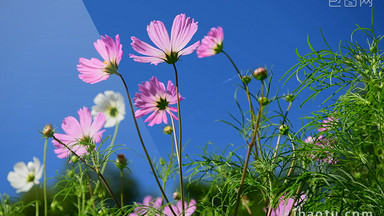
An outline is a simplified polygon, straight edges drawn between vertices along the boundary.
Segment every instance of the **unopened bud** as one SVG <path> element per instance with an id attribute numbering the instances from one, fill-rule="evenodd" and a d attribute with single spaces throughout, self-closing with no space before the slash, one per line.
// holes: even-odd
<path id="1" fill-rule="evenodd" d="M 66 174 L 68 178 L 73 178 L 75 174 L 76 173 L 72 170 L 68 170 L 67 169 Z"/>
<path id="2" fill-rule="evenodd" d="M 181 197 L 179 192 L 174 192 L 173 195 L 173 199 L 176 200 L 180 200 L 180 196 Z"/>
<path id="3" fill-rule="evenodd" d="M 72 160 L 70 161 L 74 163 L 78 162 L 78 157 L 74 155 L 73 155 L 70 160 Z"/>
<path id="4" fill-rule="evenodd" d="M 168 135 L 172 133 L 173 132 L 173 128 L 172 127 L 168 125 L 169 126 L 166 126 L 163 130 L 164 133 Z"/>
<path id="5" fill-rule="evenodd" d="M 290 103 L 293 102 L 294 98 L 295 100 L 295 95 L 291 94 L 287 94 L 289 95 L 286 95 L 284 99 L 288 102 Z"/>
<path id="6" fill-rule="evenodd" d="M 121 170 L 125 168 L 126 168 L 127 164 L 127 158 L 123 155 L 125 154 L 118 154 L 117 157 L 115 164 L 117 168 L 121 169 Z"/>
<path id="7" fill-rule="evenodd" d="M 355 58 L 359 61 L 363 60 L 362 59 L 360 55 L 356 55 Z"/>
<path id="8" fill-rule="evenodd" d="M 264 104 L 262 105 L 267 105 L 269 103 L 268 98 L 264 97 L 259 97 L 258 102 Z"/>
<path id="9" fill-rule="evenodd" d="M 247 84 L 251 82 L 252 78 L 252 76 L 243 76 L 242 78 L 242 82 L 245 84 Z"/>
<path id="10" fill-rule="evenodd" d="M 49 138 L 53 136 L 54 132 L 51 124 L 46 124 L 43 129 L 42 134 L 43 134 L 45 138 Z"/>
<path id="11" fill-rule="evenodd" d="M 286 125 L 281 125 L 279 128 L 279 132 L 283 135 L 287 135 L 289 131 L 289 127 Z"/>
<path id="12" fill-rule="evenodd" d="M 159 161 L 161 166 L 164 166 L 166 164 L 166 160 L 165 162 L 164 158 L 161 157 Z"/>
<path id="13" fill-rule="evenodd" d="M 266 79 L 268 75 L 267 74 L 267 70 L 264 68 L 261 67 L 257 68 L 255 71 L 254 69 L 253 76 L 258 80 L 262 80 Z"/>

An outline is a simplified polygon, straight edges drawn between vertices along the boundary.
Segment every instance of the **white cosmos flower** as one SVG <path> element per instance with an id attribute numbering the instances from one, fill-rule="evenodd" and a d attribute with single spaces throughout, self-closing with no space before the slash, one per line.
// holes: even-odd
<path id="1" fill-rule="evenodd" d="M 22 192 L 26 192 L 30 190 L 33 186 L 39 184 L 39 181 L 42 176 L 43 172 L 43 167 L 44 167 L 40 162 L 38 158 L 34 157 L 33 158 L 33 162 L 28 162 L 27 166 L 24 162 L 19 162 L 14 165 L 14 171 L 9 172 L 7 178 L 11 185 L 11 186 L 15 188 L 17 193 Z"/>
<path id="2" fill-rule="evenodd" d="M 106 128 L 115 126 L 116 124 L 117 123 L 123 120 L 126 112 L 125 111 L 125 105 L 123 96 L 120 93 L 112 91 L 105 91 L 104 94 L 100 93 L 94 98 L 94 103 L 97 104 L 92 107 L 92 115 L 95 116 L 100 112 L 104 113 L 106 117 L 106 122 L 104 126 Z"/>

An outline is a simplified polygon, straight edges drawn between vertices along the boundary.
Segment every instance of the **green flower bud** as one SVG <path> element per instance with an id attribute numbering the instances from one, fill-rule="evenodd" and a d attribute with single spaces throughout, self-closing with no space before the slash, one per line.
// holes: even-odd
<path id="1" fill-rule="evenodd" d="M 173 128 L 172 127 L 168 125 L 169 126 L 166 126 L 163 130 L 164 133 L 168 135 L 172 133 L 173 132 Z"/>
<path id="2" fill-rule="evenodd" d="M 251 82 L 252 78 L 252 76 L 243 76 L 242 78 L 242 82 L 247 85 L 247 84 Z"/>
<path id="3" fill-rule="evenodd" d="M 258 102 L 263 104 L 263 106 L 268 104 L 269 103 L 268 98 L 264 97 L 259 97 Z"/>
<path id="4" fill-rule="evenodd" d="M 165 162 L 164 158 L 161 157 L 159 161 L 161 166 L 164 166 L 166 164 L 166 160 Z"/>
<path id="5" fill-rule="evenodd" d="M 291 94 L 287 94 L 289 95 L 286 95 L 284 99 L 288 102 L 291 102 L 289 103 L 293 102 L 294 98 L 295 100 L 295 95 Z"/>
<path id="6" fill-rule="evenodd" d="M 267 70 L 264 68 L 261 67 L 257 68 L 255 71 L 254 69 L 253 75 L 257 80 L 261 80 L 261 81 L 267 78 L 268 74 L 267 75 Z"/>
<path id="7" fill-rule="evenodd" d="M 179 192 L 174 192 L 173 195 L 173 199 L 176 200 L 180 200 L 181 197 Z"/>
<path id="8" fill-rule="evenodd" d="M 73 155 L 70 160 L 72 160 L 70 161 L 74 163 L 78 162 L 78 157 L 74 155 Z"/>
<path id="9" fill-rule="evenodd" d="M 286 125 L 281 125 L 279 128 L 279 130 L 280 134 L 285 135 L 287 135 L 289 131 L 289 127 Z"/>
<path id="10" fill-rule="evenodd" d="M 76 173 L 72 170 L 66 170 L 66 174 L 68 178 L 73 178 L 75 174 Z"/>

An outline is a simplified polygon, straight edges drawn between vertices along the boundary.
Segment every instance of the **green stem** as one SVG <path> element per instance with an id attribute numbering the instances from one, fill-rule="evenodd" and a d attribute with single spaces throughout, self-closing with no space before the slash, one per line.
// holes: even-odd
<path id="1" fill-rule="evenodd" d="M 236 65 L 230 56 L 224 51 L 222 51 L 232 64 L 236 71 L 239 77 L 241 82 L 243 85 L 243 87 L 246 91 L 247 98 L 249 105 L 252 122 L 255 122 L 255 117 L 253 105 L 251 99 L 248 85 L 245 84 L 242 79 L 243 77 L 240 72 Z M 256 157 L 257 158 L 259 154 L 258 151 L 257 147 L 258 146 L 254 145 L 255 149 Z M 255 130 L 255 126 L 253 123 L 252 126 L 253 131 Z M 261 151 L 261 149 L 259 150 Z M 259 153 L 261 154 L 261 152 Z"/>
<path id="2" fill-rule="evenodd" d="M 236 216 L 237 215 L 240 199 L 242 192 L 242 187 L 244 183 L 248 166 L 252 148 L 254 144 L 255 140 L 256 137 L 260 137 L 258 135 L 259 123 L 261 118 L 263 105 L 263 101 L 261 100 L 259 101 L 260 105 L 256 123 L 255 129 L 253 133 L 251 142 L 248 145 L 248 149 L 244 166 L 240 184 L 239 187 L 236 200 L 234 215 Z M 260 143 L 259 141 L 260 156 L 263 157 L 263 155 L 261 149 Z M 262 84 L 261 98 L 264 94 L 264 88 Z"/>
<path id="3" fill-rule="evenodd" d="M 152 161 L 149 155 L 143 140 L 135 115 L 131 98 L 129 92 L 128 87 L 122 75 L 118 73 L 117 74 L 121 79 L 124 85 L 127 95 L 130 107 L 131 112 L 134 122 L 137 133 L 139 137 L 140 142 L 145 153 L 146 157 L 147 160 L 149 164 L 154 177 L 159 188 L 163 196 L 167 203 L 169 203 L 169 201 L 161 185 L 157 175 L 153 166 Z M 174 208 L 170 208 L 174 216 L 177 216 L 173 209 Z"/>
<path id="4" fill-rule="evenodd" d="M 36 210 L 35 215 L 38 216 L 39 216 L 39 206 L 38 195 L 38 191 L 35 186 L 35 192 L 36 204 L 35 208 L 36 206 Z"/>
<path id="5" fill-rule="evenodd" d="M 179 93 L 178 74 L 177 69 L 175 63 L 172 64 L 175 72 L 175 76 L 176 92 L 177 104 L 178 114 L 179 134 L 179 142 L 178 140 L 179 147 L 178 152 L 179 150 L 179 173 L 181 197 L 182 215 L 183 216 L 185 215 L 184 198 L 183 176 L 182 171 L 182 155 L 181 157 L 182 151 L 182 128 L 181 119 L 180 102 Z"/>
<path id="6" fill-rule="evenodd" d="M 124 195 L 123 180 L 123 169 L 120 169 L 120 189 L 121 193 L 120 196 L 121 202 L 120 202 L 123 207 L 124 205 L 124 200 L 123 202 Z"/>
<path id="7" fill-rule="evenodd" d="M 172 135 L 170 135 L 172 144 L 171 152 L 168 166 L 166 172 L 164 176 L 163 183 L 163 189 L 165 192 L 165 187 L 167 179 L 169 175 L 169 173 L 172 163 L 173 158 L 174 150 L 175 143 L 172 137 Z M 162 197 L 162 201 L 163 199 L 165 197 Z M 172 117 L 171 118 L 172 120 Z"/>
<path id="8" fill-rule="evenodd" d="M 44 170 L 44 182 L 43 186 L 44 194 L 44 215 L 46 216 L 48 215 L 47 198 L 47 176 L 46 169 L 47 171 L 46 166 L 46 158 L 47 148 L 48 138 L 45 139 L 44 148 L 44 154 L 43 158 Z"/>
<path id="9" fill-rule="evenodd" d="M 107 164 L 108 161 L 113 147 L 116 139 L 119 126 L 119 122 L 117 122 L 115 126 L 114 134 L 112 138 L 110 146 L 108 151 L 107 156 L 103 165 L 101 169 L 101 174 L 104 174 Z M 99 179 L 96 184 L 94 192 L 95 191 L 97 192 L 98 189 L 100 184 L 100 183 Z"/>

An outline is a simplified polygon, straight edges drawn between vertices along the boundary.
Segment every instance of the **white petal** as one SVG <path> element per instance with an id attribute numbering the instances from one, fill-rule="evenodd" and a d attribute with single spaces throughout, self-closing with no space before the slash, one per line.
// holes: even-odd
<path id="1" fill-rule="evenodd" d="M 20 188 L 15 192 L 19 193 L 22 192 L 26 192 L 30 190 L 33 186 L 34 184 L 31 182 L 27 183 L 22 187 Z"/>

